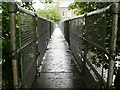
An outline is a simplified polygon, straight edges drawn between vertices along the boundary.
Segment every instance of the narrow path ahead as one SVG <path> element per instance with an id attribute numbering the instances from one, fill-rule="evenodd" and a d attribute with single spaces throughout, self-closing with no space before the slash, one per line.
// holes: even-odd
<path id="1" fill-rule="evenodd" d="M 58 28 L 56 28 L 51 39 L 49 43 L 48 48 L 46 52 L 45 59 L 44 57 L 42 68 L 40 75 L 40 77 L 36 79 L 34 86 L 34 88 L 81 88 L 82 86 L 82 78 L 80 74 L 80 72 L 76 65 L 74 61 L 75 61 L 73 56 L 72 56 L 71 52 L 68 47 L 67 42 L 66 42 L 64 37 L 60 29 Z"/>

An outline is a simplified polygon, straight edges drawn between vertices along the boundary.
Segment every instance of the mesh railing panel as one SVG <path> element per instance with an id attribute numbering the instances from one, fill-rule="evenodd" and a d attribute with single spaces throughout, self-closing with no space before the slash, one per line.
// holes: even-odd
<path id="1" fill-rule="evenodd" d="M 84 28 L 84 18 L 77 18 L 79 19 L 71 20 L 70 23 L 70 44 L 73 45 L 78 52 L 81 52 L 83 48 L 82 45 L 83 47 L 82 42 L 83 44 L 82 40 Z"/>
<path id="2" fill-rule="evenodd" d="M 48 33 L 50 33 L 48 25 L 50 23 L 48 22 L 44 19 L 40 18 L 38 18 L 38 50 L 40 54 L 38 64 L 38 66 L 41 64 L 42 60 L 43 57 L 47 48 L 47 44 L 49 40 L 50 36 L 50 34 Z"/>
<path id="3" fill-rule="evenodd" d="M 90 72 L 95 81 L 99 88 L 101 86 L 100 84 L 106 83 L 104 81 L 105 81 L 107 81 L 107 76 L 108 70 L 105 69 L 104 66 L 107 65 L 107 57 L 108 59 L 106 52 L 106 31 L 108 24 L 106 16 L 106 13 L 98 13 L 100 14 L 95 14 L 87 16 L 87 15 L 85 16 L 72 19 L 69 20 L 64 22 L 64 23 L 69 21 L 71 23 L 67 24 L 69 26 L 70 42 L 70 47 L 79 65 L 83 65 L 80 63 L 84 63 L 85 60 L 86 64 L 86 67 L 89 67 L 87 68 L 92 70 Z M 64 28 L 64 32 L 66 32 L 66 28 Z M 68 27 L 64 24 L 65 26 L 63 27 Z M 84 56 L 84 60 L 82 59 Z M 102 80 L 104 79 L 104 80 L 103 82 Z"/>
<path id="4" fill-rule="evenodd" d="M 107 63 L 104 63 L 107 61 L 105 56 L 104 52 L 97 47 L 98 46 L 99 46 L 103 48 L 105 51 L 105 47 L 106 33 L 106 22 L 107 22 L 106 18 L 106 14 L 104 13 L 100 14 L 98 14 L 86 17 L 86 25 L 85 38 L 87 41 L 86 46 L 85 50 L 86 48 L 86 56 L 88 57 L 86 57 L 97 71 L 103 78 L 103 74 L 104 75 L 108 72 L 103 73 L 103 65 Z M 96 44 L 97 46 L 93 45 Z M 95 77 L 94 75 L 93 77 Z M 106 78 L 105 79 L 106 81 Z"/>
<path id="5" fill-rule="evenodd" d="M 38 50 L 40 53 L 40 58 L 39 63 L 41 63 L 41 60 L 44 55 L 46 48 L 46 34 L 45 36 L 46 32 L 45 29 L 46 25 L 45 24 L 45 20 L 40 18 L 38 18 Z"/>
<path id="6" fill-rule="evenodd" d="M 69 32 L 70 36 L 69 34 L 70 43 L 70 47 L 72 51 L 74 56 L 75 56 L 76 60 L 79 65 L 82 71 L 83 68 L 82 63 L 82 53 L 84 46 L 83 48 L 83 43 L 82 39 L 84 31 L 84 18 L 80 17 L 82 18 L 79 18 L 73 19 L 68 22 L 70 22 L 69 25 Z"/>
<path id="7" fill-rule="evenodd" d="M 37 76 L 38 70 L 36 69 L 40 69 L 36 66 L 38 65 L 38 59 L 40 59 L 39 62 L 43 57 L 47 48 L 47 45 L 49 41 L 54 30 L 53 29 L 55 28 L 55 24 L 53 22 L 38 16 L 33 12 L 23 8 L 19 6 L 15 3 L 11 2 L 10 4 L 9 2 L 9 12 L 10 18 L 9 16 L 10 22 L 10 28 L 12 32 L 10 36 L 14 38 L 10 38 L 10 43 L 13 43 L 13 46 L 9 47 L 14 50 L 10 54 L 12 62 L 14 62 L 12 65 L 14 72 L 13 70 L 13 82 L 17 83 L 23 88 L 31 88 L 34 81 L 36 74 Z M 14 78 L 17 78 L 15 76 L 19 77 L 17 79 L 19 80 L 15 80 Z M 1 15 L 0 17 L 0 25 L 1 23 Z M 18 67 L 18 70 L 15 69 Z M 18 86 L 14 86 L 15 88 Z M 16 60 L 15 62 L 13 61 Z M 0 28 L 1 30 L 1 26 Z M 0 33 L 1 35 L 1 31 Z M 40 51 L 40 55 L 39 53 Z M 22 87 L 21 85 L 22 83 Z"/>
<path id="8" fill-rule="evenodd" d="M 64 32 L 68 31 L 65 27 L 69 26 L 69 31 L 71 32 L 67 33 L 70 34 L 70 47 L 78 63 L 78 65 L 80 61 L 84 62 L 81 64 L 85 66 L 88 68 L 84 68 L 85 74 L 85 76 L 89 78 L 89 77 L 93 79 L 90 80 L 93 80 L 95 85 L 93 86 L 101 87 L 103 87 L 104 84 L 106 88 L 107 83 L 106 82 L 108 77 L 109 84 L 113 84 L 112 76 L 117 76 L 116 73 L 116 68 L 113 62 L 114 60 L 116 65 L 116 63 L 119 64 L 119 62 L 115 60 L 120 60 L 120 35 L 119 31 L 120 27 L 120 22 L 119 5 L 120 4 L 116 3 L 109 5 L 108 7 L 96 10 L 89 13 L 84 14 L 80 16 L 72 18 L 63 22 L 63 23 L 67 22 L 71 22 L 68 24 L 59 24 L 63 26 L 64 26 Z M 91 83 L 89 79 L 89 84 Z M 116 34 L 117 32 L 117 36 L 116 38 Z M 80 53 L 81 51 L 82 53 L 82 54 Z M 117 66 L 120 67 L 120 65 Z M 110 74 L 109 75 L 109 76 L 106 75 Z M 88 85 L 88 86 L 92 87 L 89 85 Z M 114 65 L 114 69 L 113 67 Z M 93 85 L 93 83 L 91 84 Z M 79 55 L 80 54 L 82 55 Z M 113 69 L 115 70 L 112 70 Z M 88 73 L 89 72 L 91 73 Z"/>
<path id="9" fill-rule="evenodd" d="M 44 57 L 45 52 L 47 48 L 47 46 L 48 44 L 54 29 L 54 23 L 46 20 L 40 17 L 38 17 L 37 20 L 37 24 L 38 28 L 37 26 L 38 36 L 38 52 L 40 53 L 38 63 L 38 65 L 39 67 L 42 61 L 43 56 Z"/>
<path id="10" fill-rule="evenodd" d="M 86 38 L 87 40 L 92 42 L 93 43 L 97 44 L 98 45 L 99 45 L 104 48 L 105 46 L 106 31 L 106 14 L 102 13 L 102 14 L 91 15 L 91 16 L 86 17 L 86 32 L 85 30 Z"/>
<path id="11" fill-rule="evenodd" d="M 21 75 L 23 86 L 24 87 L 30 88 L 34 80 L 36 73 L 36 62 L 35 64 L 36 60 L 36 47 L 35 36 L 36 38 L 35 33 L 36 35 L 35 26 L 35 17 L 24 13 L 18 13 L 18 28 L 17 35 L 18 33 L 17 38 L 17 48 L 19 51 L 19 56 L 21 71 Z"/>

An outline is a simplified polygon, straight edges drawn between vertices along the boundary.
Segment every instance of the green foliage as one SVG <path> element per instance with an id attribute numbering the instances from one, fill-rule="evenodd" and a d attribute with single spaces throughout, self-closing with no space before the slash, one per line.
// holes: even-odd
<path id="1" fill-rule="evenodd" d="M 35 10 L 32 5 L 34 3 L 30 2 L 20 2 L 22 3 L 18 2 L 17 4 L 22 7 L 28 10 L 30 10 L 35 11 Z"/>
<path id="2" fill-rule="evenodd" d="M 83 14 L 87 12 L 89 12 L 100 9 L 101 8 L 106 7 L 111 4 L 109 2 L 105 3 L 101 2 L 73 2 L 75 3 L 71 3 L 68 8 L 70 10 L 71 9 L 75 11 L 73 12 L 77 15 Z"/>
<path id="3" fill-rule="evenodd" d="M 53 21 L 56 22 L 60 20 L 59 11 L 58 9 L 52 8 L 51 9 L 47 9 L 46 11 L 46 9 L 42 10 L 38 9 L 40 10 L 37 10 L 37 14 L 40 16 Z"/>
<path id="4" fill-rule="evenodd" d="M 2 45 L 3 43 L 2 47 L 3 45 L 2 49 L 3 48 L 2 52 L 3 50 L 3 54 L 2 57 L 3 55 L 3 60 L 7 60 L 10 58 L 5 56 L 8 55 L 9 55 L 10 51 L 10 48 L 6 48 L 10 46 L 10 29 L 9 20 L 8 7 L 8 3 L 2 3 Z"/>
<path id="5" fill-rule="evenodd" d="M 3 62 L 2 67 L 4 70 L 2 72 L 3 75 L 2 76 L 3 79 L 2 80 L 3 84 L 2 82 L 3 89 L 5 86 L 6 88 L 12 86 L 11 84 L 12 82 L 12 73 L 11 64 L 10 57 L 9 56 L 11 51 L 10 48 L 10 29 L 9 20 L 8 7 L 8 3 L 3 2 L 2 5 L 2 58 Z M 5 76 L 8 75 L 9 74 L 9 76 Z"/>
<path id="6" fill-rule="evenodd" d="M 3 60 L 9 60 L 9 56 L 10 50 L 9 45 L 10 47 L 10 29 L 9 18 L 8 7 L 8 3 L 4 2 L 2 4 L 2 42 L 3 46 L 2 44 L 3 48 L 2 46 L 3 50 L 3 54 L 2 57 L 3 55 Z M 30 6 L 32 5 L 31 2 L 25 2 L 21 4 L 21 6 L 26 8 L 30 10 L 32 10 L 34 9 Z"/>
<path id="7" fill-rule="evenodd" d="M 9 17 L 8 8 L 9 10 L 8 3 L 6 2 L 2 2 L 2 62 L 3 60 L 2 65 L 2 70 L 3 68 L 2 75 L 2 85 L 3 89 L 12 87 L 12 67 L 10 53 L 11 53 L 10 42 L 10 28 Z M 23 7 L 30 10 L 34 11 L 33 6 L 32 8 L 32 3 L 30 2 L 25 2 L 21 3 L 16 3 Z M 17 20 L 17 19 L 16 17 L 16 22 Z M 15 16 L 17 17 L 17 15 Z M 17 24 L 16 26 L 18 26 Z"/>
<path id="8" fill-rule="evenodd" d="M 79 15 L 89 12 L 103 8 L 104 8 L 111 4 L 111 2 L 105 2 L 107 3 L 103 2 L 78 2 L 78 0 L 75 0 L 75 2 L 70 4 L 68 8 L 70 11 L 72 9 L 76 15 Z M 109 12 L 109 15 L 107 12 L 106 17 L 106 23 L 107 21 L 106 25 L 107 23 L 106 28 L 106 32 L 105 45 L 105 49 L 109 51 L 110 51 L 110 43 L 112 34 L 111 36 L 112 31 L 111 33 L 112 29 L 112 16 Z M 117 43 L 116 48 L 116 55 L 118 55 L 119 54 L 120 56 L 120 32 L 119 34 L 120 30 L 118 29 Z M 98 54 L 97 55 L 97 56 L 101 56 L 102 54 L 103 53 L 99 53 L 98 51 L 94 53 Z M 108 65 L 108 62 L 106 59 L 105 62 L 103 58 L 102 61 L 102 62 L 107 63 L 107 65 Z M 94 56 L 95 60 L 93 58 L 91 59 L 95 61 L 97 58 L 95 57 Z M 119 20 L 118 24 L 119 24 L 120 24 L 120 18 L 119 16 Z M 120 29 L 120 26 L 120 25 L 117 26 L 119 26 L 119 29 Z M 105 67 L 109 68 L 107 67 L 109 66 L 106 66 Z M 96 37 L 95 39 L 97 39 L 99 41 Z M 93 62 L 95 63 L 97 62 Z"/>

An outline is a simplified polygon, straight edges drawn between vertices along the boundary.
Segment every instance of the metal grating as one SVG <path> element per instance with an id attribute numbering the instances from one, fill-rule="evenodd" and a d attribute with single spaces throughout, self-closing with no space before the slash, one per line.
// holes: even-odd
<path id="1" fill-rule="evenodd" d="M 38 67 L 41 63 L 42 62 L 42 58 L 44 57 L 45 52 L 47 48 L 47 44 L 49 40 L 49 35 L 48 37 L 49 33 L 48 35 L 49 31 L 48 33 L 49 28 L 48 30 L 49 26 L 48 28 L 48 21 L 45 20 L 45 19 L 38 17 L 38 50 L 40 54 L 38 63 Z"/>
<path id="2" fill-rule="evenodd" d="M 74 19 L 70 21 L 70 44 L 72 44 L 78 52 L 82 52 L 83 47 L 82 43 L 83 45 L 82 37 L 83 39 L 84 27 L 84 18 L 76 18 L 78 19 Z"/>
<path id="3" fill-rule="evenodd" d="M 35 19 L 35 17 L 31 15 L 29 15 L 25 13 L 18 13 L 18 28 L 17 35 L 18 33 L 17 38 L 18 42 L 17 46 L 18 45 L 17 49 L 19 50 L 19 54 L 20 58 L 19 56 L 21 71 L 21 75 L 23 87 L 28 88 L 30 88 L 31 87 L 35 77 L 36 73 L 36 44 L 35 40 L 36 38 L 35 33 L 36 35 L 35 22 L 36 24 Z"/>
<path id="4" fill-rule="evenodd" d="M 118 3 L 115 3 L 108 6 L 108 7 L 97 10 L 81 15 L 77 17 L 71 18 L 61 23 L 63 24 L 59 23 L 64 27 L 64 32 L 68 31 L 66 27 L 69 27 L 69 31 L 71 31 L 67 34 L 70 34 L 70 47 L 75 57 L 77 62 L 78 62 L 79 66 L 81 66 L 80 62 L 81 63 L 87 67 L 86 69 L 88 70 L 85 74 L 88 75 L 88 71 L 91 76 L 90 78 L 94 78 L 93 79 L 96 83 L 97 87 L 106 87 L 107 83 L 106 84 L 107 80 L 109 84 L 112 85 L 112 78 L 114 73 L 115 75 L 115 72 L 112 72 L 115 70 L 113 61 L 118 60 L 119 60 L 120 52 L 120 42 L 119 44 L 120 38 L 119 30 L 120 28 L 120 16 L 119 11 L 117 12 L 119 5 Z M 70 22 L 68 25 L 62 23 L 67 23 L 65 22 Z M 66 33 L 64 33 L 64 36 L 66 36 Z M 116 8 L 114 7 L 115 5 L 116 7 Z M 113 12 L 117 11 L 116 12 L 116 13 Z M 88 77 L 87 75 L 86 77 Z M 108 77 L 108 81 L 107 79 Z M 91 83 L 90 81 L 89 83 Z M 112 12 L 114 13 L 111 13 Z"/>
<path id="5" fill-rule="evenodd" d="M 106 35 L 106 27 L 107 29 L 106 25 L 107 27 L 106 22 L 107 22 L 106 17 L 106 13 L 103 13 L 99 14 L 88 16 L 86 18 L 85 34 L 85 38 L 87 42 L 85 48 L 84 48 L 86 52 L 86 57 L 92 66 L 96 70 L 98 74 L 102 76 L 105 81 L 106 81 L 106 76 L 105 78 L 103 77 L 107 75 L 107 71 L 105 71 L 104 66 L 107 63 L 104 63 L 108 60 L 107 59 L 105 56 L 105 52 L 104 54 L 105 49 Z M 96 82 L 99 77 L 100 76 L 98 76 L 97 75 Z M 93 77 L 96 77 L 94 74 Z M 100 49 L 101 47 L 103 49 Z M 98 48 L 99 46 L 100 48 Z"/>
<path id="6" fill-rule="evenodd" d="M 105 70 L 104 65 L 106 64 L 107 58 L 105 57 L 106 49 L 105 51 L 106 45 L 106 30 L 107 26 L 106 13 L 98 13 L 100 14 L 95 14 L 87 16 L 77 17 L 79 18 L 70 19 L 69 22 L 69 24 L 64 24 L 64 32 L 66 32 L 66 27 L 69 26 L 70 42 L 70 47 L 74 55 L 77 59 L 78 64 L 81 65 L 82 65 L 83 61 L 87 62 L 86 63 L 92 71 L 92 73 L 90 72 L 96 83 L 97 81 L 98 83 L 99 80 L 98 87 L 100 86 L 99 84 L 103 84 L 103 82 L 107 80 L 106 79 L 108 71 Z M 82 60 L 82 57 L 84 57 L 84 60 Z M 69 21 L 67 21 L 63 22 L 65 23 Z M 101 81 L 103 80 L 104 78 L 104 81 Z M 65 34 L 67 33 L 63 33 Z"/>
<path id="7" fill-rule="evenodd" d="M 101 46 L 101 47 L 105 48 L 105 44 L 106 32 L 106 14 L 104 13 L 100 14 L 99 14 L 88 16 L 86 18 L 86 32 L 85 30 L 86 38 L 87 40 L 92 42 L 93 43 L 94 43 Z"/>
<path id="8" fill-rule="evenodd" d="M 54 23 L 43 18 L 39 17 L 37 17 L 37 24 L 38 28 L 37 26 L 38 36 L 38 52 L 40 53 L 38 61 L 38 67 L 41 65 L 42 59 L 44 56 L 46 49 L 47 51 L 47 46 L 48 44 L 54 29 Z"/>

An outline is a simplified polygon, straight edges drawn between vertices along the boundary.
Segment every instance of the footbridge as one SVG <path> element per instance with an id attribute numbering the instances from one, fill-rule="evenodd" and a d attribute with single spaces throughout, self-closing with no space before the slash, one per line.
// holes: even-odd
<path id="1" fill-rule="evenodd" d="M 107 89 L 111 90 L 114 86 L 114 78 L 116 77 L 115 70 L 115 64 L 118 59 L 116 58 L 118 54 L 120 37 L 117 37 L 120 31 L 120 17 L 120 7 L 119 3 L 114 3 L 104 8 L 95 11 L 89 12 L 79 16 L 62 21 L 57 24 L 51 21 L 39 16 L 33 12 L 20 7 L 14 3 L 9 3 L 10 32 L 11 54 L 12 67 L 13 77 L 13 86 L 11 87 L 18 88 L 29 88 L 33 89 L 38 88 L 77 88 L 94 88 Z"/>

